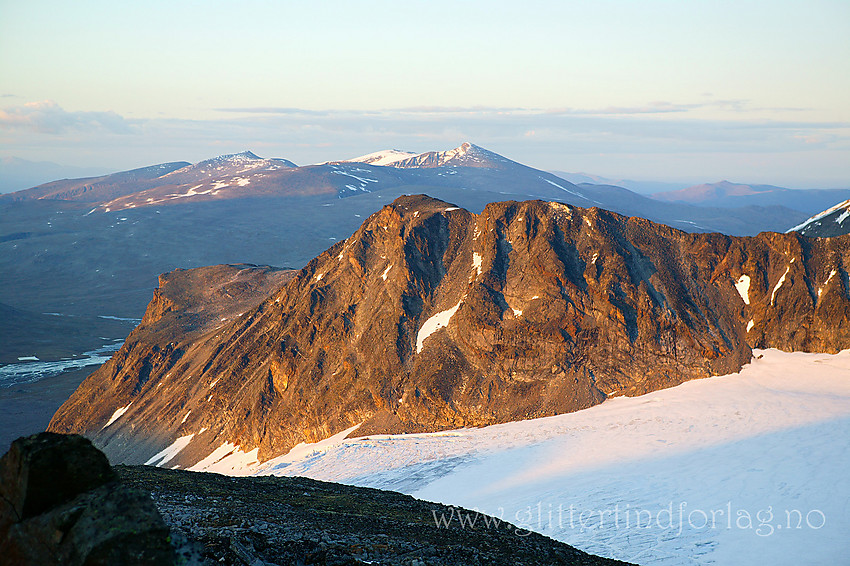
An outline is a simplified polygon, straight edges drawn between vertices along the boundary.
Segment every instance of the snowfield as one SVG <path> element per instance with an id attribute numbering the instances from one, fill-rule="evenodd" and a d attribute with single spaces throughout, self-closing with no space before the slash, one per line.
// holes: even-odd
<path id="1" fill-rule="evenodd" d="M 237 466 L 207 461 L 210 470 L 242 474 L 302 475 L 318 479 L 399 491 L 424 499 L 479 510 L 511 522 L 521 528 L 540 532 L 589 552 L 647 565 L 714 564 L 846 564 L 850 547 L 850 349 L 836 355 L 795 353 L 756 350 L 756 358 L 738 374 L 694 381 L 639 397 L 610 399 L 600 405 L 574 413 L 483 428 L 414 435 L 387 435 L 345 440 L 352 428 L 317 444 L 297 446 L 288 454 L 260 465 L 238 450 L 230 457 Z M 440 518 L 458 525 L 459 516 Z M 474 514 L 462 520 L 480 520 Z"/>

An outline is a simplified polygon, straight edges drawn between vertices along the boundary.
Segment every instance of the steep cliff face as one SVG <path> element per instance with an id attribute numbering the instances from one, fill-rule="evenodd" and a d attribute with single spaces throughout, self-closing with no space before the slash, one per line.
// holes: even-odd
<path id="1" fill-rule="evenodd" d="M 494 203 L 478 216 L 426 196 L 403 197 L 371 216 L 354 235 L 323 253 L 256 306 L 233 320 L 199 326 L 167 291 L 169 274 L 140 326 L 117 355 L 85 381 L 54 417 L 50 430 L 85 433 L 115 461 L 140 464 L 182 436 L 184 448 L 166 464 L 189 466 L 218 449 L 252 451 L 263 461 L 301 442 L 313 442 L 361 423 L 356 435 L 477 426 L 579 410 L 616 395 L 636 395 L 696 378 L 736 371 L 751 358 L 751 347 L 834 352 L 850 346 L 848 283 L 849 238 L 810 240 L 800 235 L 767 233 L 751 238 L 686 233 L 641 219 L 542 201 Z M 185 285 L 187 298 L 206 286 Z"/>

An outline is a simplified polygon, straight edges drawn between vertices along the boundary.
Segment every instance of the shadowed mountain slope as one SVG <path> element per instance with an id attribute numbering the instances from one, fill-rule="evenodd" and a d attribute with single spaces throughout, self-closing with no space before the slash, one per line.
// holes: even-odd
<path id="1" fill-rule="evenodd" d="M 788 230 L 788 232 L 797 232 L 809 237 L 832 237 L 844 235 L 850 233 L 850 200 L 845 200 L 813 216 L 802 223 Z"/>

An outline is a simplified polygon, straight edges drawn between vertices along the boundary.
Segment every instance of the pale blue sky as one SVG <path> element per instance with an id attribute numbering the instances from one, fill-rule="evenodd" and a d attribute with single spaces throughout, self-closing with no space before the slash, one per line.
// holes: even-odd
<path id="1" fill-rule="evenodd" d="M 349 157 L 389 147 L 418 151 L 450 148 L 468 140 L 536 167 L 636 178 L 769 182 L 795 186 L 850 186 L 850 1 L 786 1 L 402 2 L 178 2 L 0 1 L 0 155 L 118 169 L 171 160 L 196 161 L 216 154 L 250 149 L 263 156 L 285 157 L 301 164 Z"/>

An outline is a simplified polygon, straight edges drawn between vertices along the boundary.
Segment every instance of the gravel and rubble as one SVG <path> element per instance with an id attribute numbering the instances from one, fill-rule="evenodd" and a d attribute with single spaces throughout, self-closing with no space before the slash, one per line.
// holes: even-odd
<path id="1" fill-rule="evenodd" d="M 411 566 L 496 564 L 513 565 L 528 564 L 612 565 L 624 563 L 593 556 L 543 536 L 474 512 L 423 501 L 398 493 L 318 481 L 297 477 L 254 477 L 242 478 L 141 466 L 117 466 L 116 470 L 124 483 L 149 490 L 158 509 L 169 526 L 181 563 L 261 566 L 265 564 L 344 565 L 379 564 Z M 475 523 L 461 526 L 458 519 L 462 515 Z"/>

